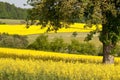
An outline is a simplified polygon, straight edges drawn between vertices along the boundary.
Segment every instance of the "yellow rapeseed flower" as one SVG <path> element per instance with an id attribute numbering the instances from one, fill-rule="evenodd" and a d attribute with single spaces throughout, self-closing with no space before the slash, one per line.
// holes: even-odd
<path id="1" fill-rule="evenodd" d="M 26 25 L 0 25 L 0 33 L 16 34 L 23 35 L 35 34 L 44 33 L 45 33 L 47 29 L 48 28 L 45 28 L 41 29 L 41 26 L 38 26 L 34 25 L 28 28 L 26 28 Z M 88 32 L 92 31 L 96 29 L 96 27 L 94 26 L 91 28 L 86 27 L 88 28 L 84 28 L 84 26 L 85 24 L 76 23 L 72 25 L 71 25 L 67 28 L 62 28 L 57 31 L 60 32 Z M 101 25 L 98 26 L 101 28 Z M 51 31 L 50 33 L 52 33 Z"/>

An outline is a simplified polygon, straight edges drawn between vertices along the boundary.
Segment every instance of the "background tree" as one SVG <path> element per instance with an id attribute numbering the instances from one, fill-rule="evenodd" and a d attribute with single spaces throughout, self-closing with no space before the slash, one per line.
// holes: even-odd
<path id="1" fill-rule="evenodd" d="M 43 27 L 47 27 L 45 26 L 49 24 L 48 31 L 50 30 L 54 30 L 57 31 L 59 28 L 64 27 L 68 27 L 68 25 L 76 22 L 75 19 L 79 19 L 86 22 L 86 26 L 84 27 L 92 27 L 93 24 L 97 25 L 96 26 L 96 30 L 92 32 L 88 35 L 88 39 L 86 37 L 86 40 L 89 40 L 92 38 L 92 35 L 98 32 L 100 32 L 100 37 L 99 38 L 100 40 L 103 44 L 103 63 L 113 63 L 110 58 L 111 57 L 110 55 L 112 51 L 117 43 L 119 39 L 120 33 L 120 0 L 28 0 L 28 3 L 34 7 L 29 11 L 28 21 L 29 20 L 31 20 L 32 25 L 34 23 L 43 25 Z M 100 31 L 98 25 L 101 24 L 102 26 L 102 30 Z M 35 22 L 36 20 L 40 20 L 39 21 Z"/>
<path id="2" fill-rule="evenodd" d="M 16 7 L 13 3 L 11 6 L 11 4 L 4 2 L 0 2 L 0 18 L 5 19 L 26 19 L 27 15 L 27 9 L 24 9 Z"/>

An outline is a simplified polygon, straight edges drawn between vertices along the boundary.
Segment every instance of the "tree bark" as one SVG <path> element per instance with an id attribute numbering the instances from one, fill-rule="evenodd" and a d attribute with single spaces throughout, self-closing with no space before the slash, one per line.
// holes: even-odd
<path id="1" fill-rule="evenodd" d="M 115 43 L 114 45 L 110 37 L 111 36 L 110 33 L 109 28 L 109 24 L 103 21 L 104 24 L 102 24 L 103 28 L 102 26 L 102 31 L 100 37 L 101 35 L 100 40 L 103 44 L 103 63 L 106 64 L 113 64 L 114 62 L 114 56 L 110 55 L 112 50 L 114 49 L 115 45 Z"/>
<path id="2" fill-rule="evenodd" d="M 111 45 L 107 45 L 103 44 L 103 63 L 106 64 L 114 64 L 114 56 L 110 55 L 111 49 L 112 49 Z"/>

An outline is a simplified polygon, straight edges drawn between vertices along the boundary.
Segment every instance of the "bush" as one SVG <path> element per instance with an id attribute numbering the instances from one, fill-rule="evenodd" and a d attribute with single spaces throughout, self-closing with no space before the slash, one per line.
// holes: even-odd
<path id="1" fill-rule="evenodd" d="M 117 46 L 113 49 L 115 50 L 112 50 L 112 55 L 117 56 L 119 56 L 120 58 L 120 45 L 115 45 Z"/>
<path id="2" fill-rule="evenodd" d="M 49 47 L 48 36 L 43 34 L 38 37 L 37 38 L 35 41 L 36 42 L 34 42 L 27 47 L 29 49 L 42 50 L 49 50 Z"/>
<path id="3" fill-rule="evenodd" d="M 60 52 L 73 53 L 77 54 L 75 53 L 80 54 L 94 55 L 98 55 L 96 46 L 94 44 L 88 43 L 79 43 L 79 41 L 74 39 L 72 39 L 70 44 L 64 43 L 63 39 L 61 38 L 55 38 L 50 42 L 49 43 L 48 36 L 46 35 L 41 35 L 34 41 L 36 42 L 34 42 L 27 47 L 28 49 L 43 50 L 47 51 Z"/>
<path id="4" fill-rule="evenodd" d="M 80 49 L 78 51 L 79 53 L 91 55 L 97 55 L 97 50 L 94 44 L 90 43 L 81 43 L 80 45 Z"/>
<path id="5" fill-rule="evenodd" d="M 79 34 L 76 32 L 74 32 L 72 33 L 73 37 L 75 37 Z"/>
<path id="6" fill-rule="evenodd" d="M 99 46 L 97 50 L 97 55 L 99 56 L 103 56 L 103 46 Z"/>
<path id="7" fill-rule="evenodd" d="M 0 35 L 0 46 L 3 47 L 17 48 L 26 48 L 26 47 L 28 44 L 27 37 L 26 36 L 14 35 L 10 35 L 8 34 L 4 33 Z"/>
<path id="8" fill-rule="evenodd" d="M 84 54 L 93 55 L 97 55 L 97 50 L 94 44 L 88 43 L 80 43 L 76 40 L 75 39 L 71 40 L 71 43 L 68 47 L 68 53 L 75 53 Z"/>
<path id="9" fill-rule="evenodd" d="M 80 48 L 80 44 L 77 40 L 73 39 L 71 40 L 71 44 L 68 45 L 68 53 L 78 53 L 78 51 Z"/>
<path id="10" fill-rule="evenodd" d="M 51 41 L 53 42 L 50 42 L 50 50 L 56 52 L 65 52 L 67 44 L 65 44 L 62 38 L 55 38 Z"/>
<path id="11" fill-rule="evenodd" d="M 66 45 L 63 40 L 62 38 L 55 38 L 51 41 L 53 42 L 49 42 L 48 37 L 47 35 L 43 35 L 43 34 L 39 36 L 35 41 L 36 42 L 34 42 L 27 47 L 29 49 L 42 50 L 48 51 L 59 52 L 65 52 Z"/>

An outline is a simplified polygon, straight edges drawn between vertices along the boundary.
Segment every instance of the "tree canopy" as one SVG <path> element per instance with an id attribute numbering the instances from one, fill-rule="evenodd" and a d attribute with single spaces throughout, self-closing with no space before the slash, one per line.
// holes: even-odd
<path id="1" fill-rule="evenodd" d="M 99 38 L 100 40 L 103 44 L 103 63 L 111 63 L 109 58 L 112 53 L 112 50 L 115 48 L 116 44 L 120 38 L 120 0 L 28 0 L 28 3 L 34 7 L 29 11 L 29 14 L 28 19 L 31 20 L 32 25 L 34 23 L 43 25 L 43 27 L 46 27 L 47 24 L 49 24 L 48 30 L 55 30 L 55 31 L 62 27 L 68 27 L 68 25 L 76 22 L 76 19 L 87 22 L 86 23 L 86 27 L 92 27 L 93 24 L 96 25 L 96 30 L 90 33 L 88 36 L 89 37 L 88 40 L 91 39 L 92 35 L 98 32 L 100 33 L 100 37 Z M 98 27 L 98 24 L 101 24 L 102 26 L 102 30 L 100 31 Z M 39 20 L 37 23 L 34 21 Z"/>

